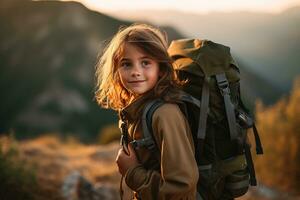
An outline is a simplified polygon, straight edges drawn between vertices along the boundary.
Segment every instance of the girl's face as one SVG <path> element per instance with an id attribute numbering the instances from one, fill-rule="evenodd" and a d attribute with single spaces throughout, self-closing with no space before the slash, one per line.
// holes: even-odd
<path id="1" fill-rule="evenodd" d="M 118 69 L 118 73 L 122 84 L 129 92 L 136 96 L 143 94 L 152 89 L 156 84 L 159 78 L 160 72 L 159 67 L 159 63 L 144 53 L 138 48 L 130 43 L 126 43 L 124 47 L 124 53 L 119 63 Z"/>

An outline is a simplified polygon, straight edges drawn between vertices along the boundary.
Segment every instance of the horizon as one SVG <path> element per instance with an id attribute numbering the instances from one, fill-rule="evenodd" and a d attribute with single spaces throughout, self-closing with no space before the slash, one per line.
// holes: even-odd
<path id="1" fill-rule="evenodd" d="M 148 10 L 163 11 L 167 10 L 172 11 L 176 11 L 193 14 L 206 14 L 218 12 L 230 13 L 231 12 L 250 12 L 275 13 L 280 13 L 288 9 L 293 7 L 300 6 L 300 0 L 267 0 L 263 1 L 259 0 L 255 0 L 241 4 L 240 0 L 227 0 L 226 2 L 223 0 L 206 1 L 202 0 L 188 0 L 184 3 L 180 1 L 175 3 L 171 0 L 161 1 L 157 0 L 153 0 L 150 2 L 146 0 L 131 0 L 129 4 L 128 1 L 120 0 L 101 1 L 99 0 L 73 0 L 73 1 L 81 3 L 89 9 L 92 10 L 103 13 L 113 13 L 125 11 L 127 12 L 132 11 L 139 11 Z M 61 1 L 71 1 L 69 0 L 58 0 Z"/>

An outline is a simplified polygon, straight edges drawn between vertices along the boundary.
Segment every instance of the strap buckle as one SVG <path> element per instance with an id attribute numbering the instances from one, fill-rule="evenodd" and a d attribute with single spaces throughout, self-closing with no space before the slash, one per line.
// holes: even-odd
<path id="1" fill-rule="evenodd" d="M 124 134 L 127 130 L 127 126 L 126 122 L 122 121 L 121 120 L 121 125 L 120 126 L 122 134 Z"/>
<path id="2" fill-rule="evenodd" d="M 228 81 L 224 73 L 220 74 L 217 74 L 216 77 L 218 85 L 219 88 L 222 95 L 222 96 L 226 95 L 230 95 L 230 90 Z"/>
<path id="3" fill-rule="evenodd" d="M 229 95 L 230 95 L 230 90 L 228 86 L 228 84 L 226 88 L 220 88 L 219 86 L 220 92 L 222 95 L 222 96 Z"/>
<path id="4" fill-rule="evenodd" d="M 155 145 L 153 139 L 149 137 L 141 139 L 137 140 L 134 140 L 130 142 L 134 148 L 135 149 L 139 149 L 140 147 L 144 147 L 150 150 L 154 149 L 155 147 Z"/>

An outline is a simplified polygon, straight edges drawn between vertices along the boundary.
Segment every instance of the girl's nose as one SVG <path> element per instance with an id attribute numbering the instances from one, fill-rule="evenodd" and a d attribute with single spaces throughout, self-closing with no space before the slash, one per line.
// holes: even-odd
<path id="1" fill-rule="evenodd" d="M 140 68 L 137 66 L 135 66 L 132 70 L 131 75 L 134 77 L 142 75 L 141 74 Z"/>
<path id="2" fill-rule="evenodd" d="M 135 77 L 139 77 L 140 76 L 140 72 L 136 71 L 134 71 L 133 73 L 132 71 L 132 76 Z"/>

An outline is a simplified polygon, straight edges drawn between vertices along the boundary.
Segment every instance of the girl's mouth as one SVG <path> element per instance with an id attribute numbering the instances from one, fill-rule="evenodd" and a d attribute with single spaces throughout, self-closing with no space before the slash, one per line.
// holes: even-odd
<path id="1" fill-rule="evenodd" d="M 146 81 L 144 80 L 137 80 L 133 81 L 128 81 L 128 83 L 140 83 Z"/>

